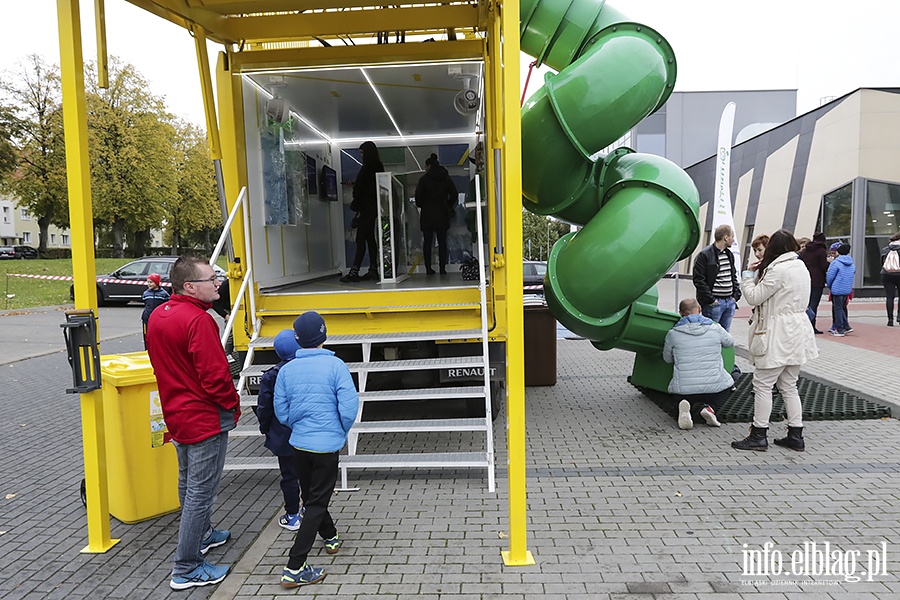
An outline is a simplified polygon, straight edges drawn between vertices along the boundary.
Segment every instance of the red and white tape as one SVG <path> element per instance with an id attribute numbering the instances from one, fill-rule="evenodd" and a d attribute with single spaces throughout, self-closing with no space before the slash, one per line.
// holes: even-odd
<path id="1" fill-rule="evenodd" d="M 523 290 L 543 290 L 543 285 L 534 285 L 532 286 L 523 286 Z"/>
<path id="2" fill-rule="evenodd" d="M 15 274 L 9 273 L 8 276 L 47 280 L 68 281 L 72 281 L 75 279 L 71 276 L 58 276 L 48 275 L 26 274 Z M 146 284 L 146 280 L 128 280 L 112 278 L 105 278 L 97 277 L 96 280 L 99 283 L 114 283 L 129 284 L 145 286 Z M 159 285 L 163 287 L 171 287 L 170 282 L 163 282 Z"/>

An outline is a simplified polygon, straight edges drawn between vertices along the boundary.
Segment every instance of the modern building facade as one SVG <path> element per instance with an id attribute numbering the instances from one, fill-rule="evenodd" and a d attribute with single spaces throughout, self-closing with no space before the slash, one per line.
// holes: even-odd
<path id="1" fill-rule="evenodd" d="M 812 237 L 814 232 L 824 231 L 829 242 L 839 240 L 851 243 L 851 255 L 857 265 L 855 287 L 860 294 L 880 294 L 880 249 L 887 245 L 889 237 L 900 229 L 900 88 L 861 88 L 734 146 L 731 155 L 731 192 L 736 233 L 744 249 L 742 257 L 746 264 L 749 244 L 754 236 L 783 228 L 793 231 L 797 237 Z M 709 244 L 712 214 L 708 209 L 713 199 L 716 157 L 712 155 L 686 169 L 700 191 L 701 204 L 700 219 L 706 233 L 702 241 Z"/>

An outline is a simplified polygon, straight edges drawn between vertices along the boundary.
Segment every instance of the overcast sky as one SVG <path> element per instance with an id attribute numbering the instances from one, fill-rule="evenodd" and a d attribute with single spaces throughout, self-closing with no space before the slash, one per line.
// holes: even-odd
<path id="1" fill-rule="evenodd" d="M 798 115 L 817 107 L 823 97 L 838 97 L 859 87 L 900 87 L 900 39 L 895 32 L 900 21 L 900 0 L 857 0 L 836 5 L 788 0 L 757 0 L 750 2 L 720 0 L 609 0 L 610 6 L 662 33 L 674 47 L 679 65 L 676 91 L 798 89 Z M 171 111 L 200 125 L 204 123 L 193 41 L 185 31 L 122 0 L 106 0 L 109 52 L 135 65 L 150 81 L 152 92 L 164 96 Z M 29 53 L 37 53 L 56 63 L 59 59 L 55 2 L 51 0 L 4 1 L 0 32 L 6 50 L 0 56 L 0 70 L 7 71 Z M 82 0 L 85 61 L 95 58 L 93 2 Z M 533 78 L 529 90 L 530 94 L 541 78 Z M 214 58 L 215 48 L 210 45 L 210 53 Z"/>

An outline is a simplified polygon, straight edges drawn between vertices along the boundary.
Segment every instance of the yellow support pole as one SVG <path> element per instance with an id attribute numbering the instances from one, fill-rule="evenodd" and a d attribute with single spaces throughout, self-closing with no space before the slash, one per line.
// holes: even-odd
<path id="1" fill-rule="evenodd" d="M 105 19 L 105 0 L 94 0 L 95 6 L 95 21 L 97 52 L 97 67 L 98 87 L 104 89 L 108 89 L 108 62 L 107 43 Z"/>
<path id="2" fill-rule="evenodd" d="M 95 278 L 96 272 L 94 255 L 88 143 L 79 0 L 57 0 L 59 27 L 61 81 L 62 85 L 72 256 L 76 308 L 93 309 L 96 315 L 97 303 Z M 88 544 L 81 552 L 102 553 L 113 547 L 119 540 L 110 538 L 110 529 L 102 391 L 96 390 L 81 395 L 82 428 L 87 502 Z"/>
<path id="3" fill-rule="evenodd" d="M 500 7 L 500 21 L 494 29 L 495 41 L 501 52 L 494 56 L 495 65 L 500 71 L 502 98 L 501 125 L 504 138 L 502 161 L 503 210 L 507 308 L 507 384 L 509 391 L 507 406 L 507 423 L 509 506 L 509 550 L 501 553 L 506 566 L 526 566 L 536 564 L 533 555 L 527 548 L 527 513 L 525 456 L 526 450 L 524 364 L 524 337 L 522 248 L 521 129 L 519 101 L 519 66 L 520 56 L 519 33 L 519 0 L 506 0 Z"/>
<path id="4" fill-rule="evenodd" d="M 211 159 L 215 161 L 222 159 L 219 132 L 216 116 L 216 108 L 212 89 L 212 85 L 206 41 L 206 32 L 201 26 L 193 26 L 193 33 L 195 42 L 199 73 L 205 113 L 207 133 Z"/>

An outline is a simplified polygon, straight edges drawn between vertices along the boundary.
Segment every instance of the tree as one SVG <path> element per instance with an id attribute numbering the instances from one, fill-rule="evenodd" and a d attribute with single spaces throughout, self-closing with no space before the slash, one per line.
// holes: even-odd
<path id="1" fill-rule="evenodd" d="M 7 176 L 14 171 L 18 162 L 15 141 L 21 134 L 23 124 L 20 119 L 16 116 L 16 110 L 11 107 L 0 104 L 0 178 Z"/>
<path id="2" fill-rule="evenodd" d="M 109 66 L 109 88 L 97 88 L 94 63 L 88 66 L 86 79 L 91 161 L 92 190 L 95 222 L 112 227 L 115 257 L 123 257 L 127 237 L 134 252 L 139 255 L 143 250 L 141 241 L 150 229 L 161 225 L 166 201 L 177 193 L 176 175 L 172 157 L 174 130 L 162 99 L 148 92 L 149 82 L 131 65 L 111 56 Z"/>
<path id="3" fill-rule="evenodd" d="M 29 55 L 13 74 L 4 77 L 0 88 L 18 109 L 19 113 L 11 139 L 17 158 L 16 171 L 6 179 L 6 186 L 18 200 L 17 204 L 36 217 L 40 231 L 39 251 L 45 252 L 47 248 L 48 230 L 51 224 L 61 228 L 69 227 L 67 196 L 65 151 L 59 73 L 57 65 L 48 65 L 39 55 Z"/>
<path id="4" fill-rule="evenodd" d="M 209 252 L 213 232 L 217 238 L 223 222 L 219 204 L 215 175 L 204 132 L 193 125 L 185 122 L 176 122 L 175 129 L 174 157 L 177 187 L 177 194 L 167 199 L 164 205 L 167 236 L 171 236 L 171 244 L 174 253 L 179 253 L 186 241 L 190 247 L 204 245 Z"/>
<path id="5" fill-rule="evenodd" d="M 548 217 L 532 213 L 523 208 L 523 255 L 526 260 L 548 260 L 549 251 L 552 247 L 561 237 L 569 232 L 569 224 L 552 219 Z"/>

